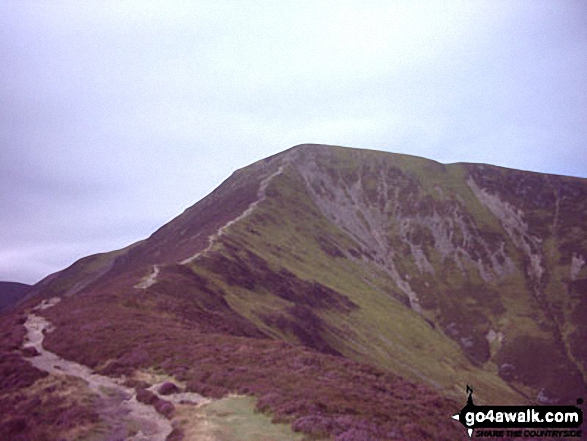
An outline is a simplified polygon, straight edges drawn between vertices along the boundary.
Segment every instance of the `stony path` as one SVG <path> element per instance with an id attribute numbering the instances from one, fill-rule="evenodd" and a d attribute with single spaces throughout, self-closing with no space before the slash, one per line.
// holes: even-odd
<path id="1" fill-rule="evenodd" d="M 257 194 L 257 199 L 249 205 L 245 211 L 219 228 L 216 232 L 209 236 L 208 241 L 208 246 L 204 249 L 196 253 L 192 256 L 180 262 L 183 266 L 189 264 L 208 253 L 212 248 L 214 244 L 227 230 L 232 225 L 248 217 L 261 202 L 265 200 L 266 196 L 266 190 L 272 179 L 283 173 L 285 167 L 291 162 L 291 158 L 279 166 L 277 170 L 263 179 L 260 184 Z M 151 286 L 157 282 L 157 278 L 160 270 L 159 265 L 154 264 L 152 273 L 141 280 L 133 287 L 139 289 L 145 289 Z"/>
<path id="2" fill-rule="evenodd" d="M 153 266 L 153 270 L 151 274 L 143 279 L 138 283 L 134 286 L 134 288 L 141 289 L 146 289 L 156 283 L 160 270 L 160 266 L 156 264 L 154 265 Z"/>
<path id="3" fill-rule="evenodd" d="M 287 162 L 281 165 L 275 172 L 271 174 L 261 181 L 257 195 L 258 199 L 250 204 L 248 208 L 236 218 L 229 221 L 208 238 L 209 242 L 208 246 L 203 250 L 198 252 L 194 255 L 180 262 L 182 264 L 188 264 L 196 260 L 210 251 L 214 243 L 219 237 L 223 235 L 230 226 L 248 217 L 261 202 L 265 200 L 266 196 L 266 189 L 273 178 L 283 173 L 284 167 L 289 163 Z"/>
<path id="4" fill-rule="evenodd" d="M 52 325 L 42 316 L 30 313 L 25 324 L 27 335 L 23 347 L 34 347 L 40 354 L 26 359 L 39 369 L 55 375 L 70 375 L 84 380 L 90 389 L 102 398 L 99 411 L 102 417 L 111 428 L 111 432 L 108 439 L 123 439 L 131 441 L 164 441 L 172 430 L 171 422 L 155 411 L 153 406 L 146 405 L 137 401 L 135 390 L 122 385 L 122 380 L 96 374 L 88 367 L 65 359 L 47 350 L 43 346 L 44 332 L 52 331 Z M 43 310 L 56 304 L 60 299 L 56 298 L 48 301 L 44 301 L 34 309 Z M 128 434 L 128 427 L 135 427 L 134 434 Z"/>

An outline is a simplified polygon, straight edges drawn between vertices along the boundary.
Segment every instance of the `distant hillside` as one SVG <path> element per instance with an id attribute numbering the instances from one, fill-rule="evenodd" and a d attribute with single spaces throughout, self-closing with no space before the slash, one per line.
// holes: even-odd
<path id="1" fill-rule="evenodd" d="M 16 303 L 27 294 L 32 287 L 31 285 L 15 282 L 0 282 L 0 313 L 6 310 Z"/>

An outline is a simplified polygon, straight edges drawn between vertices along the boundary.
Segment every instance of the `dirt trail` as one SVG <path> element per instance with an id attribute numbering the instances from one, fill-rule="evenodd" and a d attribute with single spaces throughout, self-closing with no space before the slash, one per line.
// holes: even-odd
<path id="1" fill-rule="evenodd" d="M 258 199 L 250 204 L 248 208 L 236 218 L 229 221 L 208 238 L 209 242 L 208 246 L 203 250 L 188 258 L 180 262 L 182 264 L 188 264 L 209 252 L 216 240 L 225 233 L 230 226 L 243 219 L 249 216 L 253 211 L 266 197 L 266 189 L 273 178 L 283 173 L 285 166 L 291 162 L 291 160 L 287 160 L 274 172 L 261 181 L 257 195 Z"/>
<path id="2" fill-rule="evenodd" d="M 250 204 L 245 211 L 219 228 L 216 232 L 209 236 L 208 241 L 208 246 L 204 249 L 196 253 L 192 256 L 180 262 L 183 265 L 189 264 L 206 254 L 210 251 L 217 239 L 225 233 L 229 227 L 237 222 L 242 220 L 249 216 L 254 210 L 266 197 L 266 189 L 273 178 L 283 173 L 285 166 L 292 162 L 290 157 L 281 164 L 277 170 L 263 179 L 260 184 L 257 194 L 257 200 Z M 155 264 L 150 275 L 146 276 L 133 287 L 137 289 L 146 289 L 155 284 L 160 271 L 160 266 Z"/>
<path id="3" fill-rule="evenodd" d="M 49 332 L 54 328 L 44 317 L 30 313 L 25 324 L 27 335 L 23 347 L 34 347 L 40 355 L 26 359 L 39 369 L 55 375 L 70 375 L 84 380 L 90 389 L 101 397 L 99 413 L 111 429 L 108 439 L 125 439 L 131 441 L 164 441 L 171 432 L 172 428 L 170 421 L 158 413 L 152 406 L 146 405 L 137 401 L 135 390 L 122 385 L 122 380 L 99 375 L 86 366 L 66 360 L 51 352 L 46 350 L 43 346 L 44 333 Z M 51 307 L 59 302 L 60 298 L 55 298 L 48 301 L 44 301 L 34 309 L 41 310 Z M 133 433 L 128 433 L 131 427 Z"/>
<path id="4" fill-rule="evenodd" d="M 146 289 L 155 284 L 160 271 L 160 266 L 156 264 L 154 266 L 153 264 L 153 269 L 152 273 L 144 278 L 138 283 L 134 286 L 134 288 L 141 289 Z"/>

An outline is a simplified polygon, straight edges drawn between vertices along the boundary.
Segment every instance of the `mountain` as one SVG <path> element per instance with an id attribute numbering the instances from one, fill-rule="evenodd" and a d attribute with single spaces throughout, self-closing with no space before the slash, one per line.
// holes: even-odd
<path id="1" fill-rule="evenodd" d="M 30 289 L 31 285 L 15 282 L 10 282 L 2 281 L 0 284 L 0 313 L 10 308 L 17 303 L 20 299 L 24 297 Z"/>
<path id="2" fill-rule="evenodd" d="M 171 426 L 159 439 L 246 439 L 247 430 L 234 428 L 234 413 L 260 426 L 262 432 L 286 422 L 284 440 L 303 435 L 312 439 L 463 439 L 464 429 L 449 418 L 463 406 L 466 384 L 473 384 L 478 404 L 572 403 L 586 392 L 587 364 L 587 268 L 587 180 L 473 164 L 443 164 L 413 156 L 321 145 L 301 145 L 238 170 L 213 192 L 146 239 L 121 250 L 87 257 L 34 285 L 22 307 L 0 320 L 3 333 L 1 371 L 4 410 L 0 422 L 14 436 L 31 436 L 42 429 L 49 439 L 76 437 L 79 431 L 106 439 L 115 432 L 130 436 L 132 424 L 112 420 L 112 396 L 129 394 L 157 408 Z M 61 367 L 78 373 L 82 365 L 105 378 L 123 382 L 108 395 L 40 368 L 46 350 L 75 365 Z M 186 393 L 198 393 L 212 402 L 196 408 L 155 392 L 161 380 Z M 54 400 L 50 414 L 35 415 L 35 424 L 25 417 L 38 408 L 40 387 L 50 390 L 42 400 Z M 42 341 L 16 351 L 35 326 Z"/>

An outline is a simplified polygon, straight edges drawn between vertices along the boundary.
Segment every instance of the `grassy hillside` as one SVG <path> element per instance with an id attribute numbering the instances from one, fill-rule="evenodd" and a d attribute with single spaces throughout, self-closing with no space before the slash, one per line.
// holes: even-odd
<path id="1" fill-rule="evenodd" d="M 466 383 L 474 385 L 476 402 L 498 404 L 573 402 L 586 391 L 587 355 L 584 343 L 587 338 L 587 181 L 470 164 L 444 165 L 418 157 L 328 146 L 302 145 L 237 171 L 216 190 L 148 238 L 125 249 L 86 258 L 35 286 L 31 299 L 0 323 L 6 335 L 0 364 L 4 377 L 0 398 L 11 404 L 24 397 L 23 405 L 0 419 L 0 425 L 13 433 L 30 434 L 36 430 L 23 422 L 45 375 L 23 360 L 20 348 L 25 314 L 44 297 L 59 296 L 65 300 L 42 313 L 56 328 L 44 339 L 47 349 L 106 375 L 123 377 L 145 398 L 148 385 L 139 374 L 152 371 L 214 401 L 206 408 L 162 405 L 175 430 L 170 440 L 187 439 L 192 435 L 234 437 L 235 430 L 253 435 L 273 423 L 274 439 L 293 439 L 292 430 L 305 439 L 460 439 L 465 432 L 449 416 L 461 408 Z M 109 433 L 96 403 L 77 382 L 62 384 L 50 375 L 46 386 L 78 391 L 80 399 L 68 400 L 59 395 L 55 415 L 69 412 L 92 433 Z M 51 433 L 69 433 L 70 425 L 57 428 L 38 415 Z"/>
<path id="2" fill-rule="evenodd" d="M 283 172 L 273 177 L 262 200 L 251 214 L 232 226 L 214 243 L 211 252 L 191 265 L 192 270 L 213 282 L 233 308 L 271 336 L 373 363 L 441 388 L 446 394 L 458 393 L 466 381 L 475 381 L 488 399 L 520 401 L 519 391 L 529 400 L 569 400 L 584 387 L 584 357 L 578 340 L 585 330 L 577 318 L 582 316 L 584 291 L 580 291 L 586 267 L 580 265 L 585 234 L 584 226 L 564 201 L 574 199 L 574 210 L 584 210 L 585 180 L 534 174 L 486 166 L 444 165 L 415 157 L 332 147 L 308 146 L 292 151 Z M 571 231 L 575 240 L 573 244 L 566 237 Z M 543 364 L 544 353 L 552 362 Z"/>
<path id="3" fill-rule="evenodd" d="M 496 375 L 497 368 L 494 364 L 482 368 L 471 365 L 456 343 L 438 330 L 435 324 L 408 308 L 398 288 L 387 274 L 371 262 L 352 258 L 352 253 L 360 254 L 360 245 L 322 215 L 295 175 L 290 172 L 277 177 L 268 189 L 268 198 L 251 216 L 235 225 L 215 246 L 214 253 L 190 266 L 195 272 L 214 281 L 215 287 L 227 293 L 226 298 L 230 305 L 271 336 L 293 342 L 300 342 L 323 351 L 341 353 L 352 358 L 376 364 L 386 369 L 439 388 L 450 396 L 462 396 L 463 387 L 469 382 L 477 383 L 480 400 L 518 402 L 523 399 Z M 315 286 L 325 287 L 320 290 L 311 289 Z"/>

